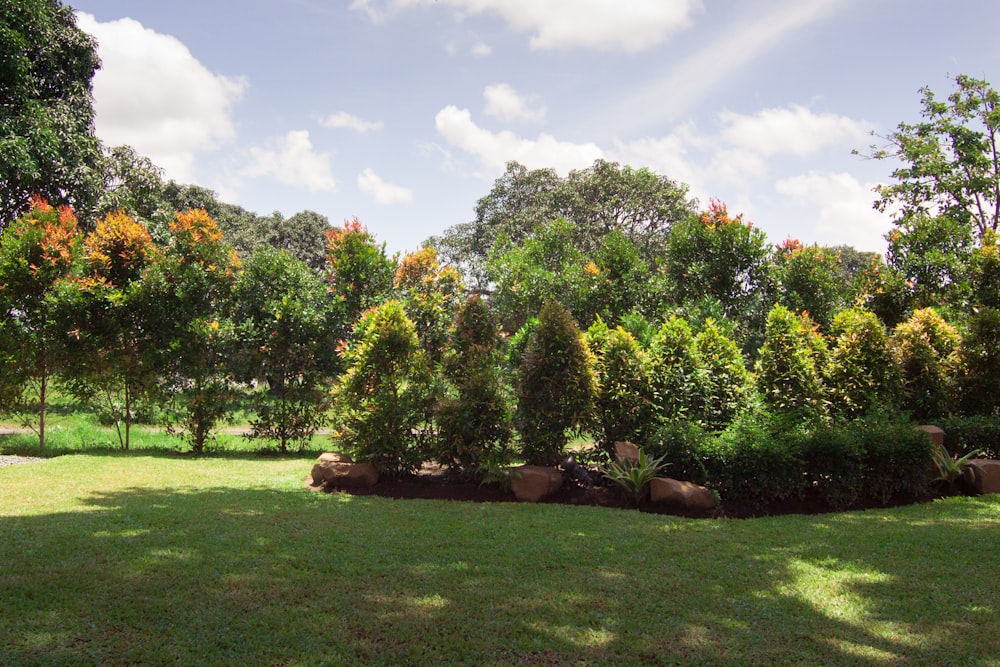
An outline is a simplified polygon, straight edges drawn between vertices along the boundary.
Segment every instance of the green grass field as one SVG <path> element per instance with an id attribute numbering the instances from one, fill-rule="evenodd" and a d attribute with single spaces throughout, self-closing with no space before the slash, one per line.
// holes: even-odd
<path id="1" fill-rule="evenodd" d="M 38 463 L 0 468 L 0 665 L 188 664 L 233 665 L 494 665 L 719 664 L 1000 665 L 1000 497 L 956 498 L 920 506 L 837 515 L 791 516 L 739 521 L 687 520 L 604 508 L 395 500 L 310 493 L 301 487 L 311 456 L 265 459 L 239 454 L 199 458 L 161 452 L 71 454 Z"/>

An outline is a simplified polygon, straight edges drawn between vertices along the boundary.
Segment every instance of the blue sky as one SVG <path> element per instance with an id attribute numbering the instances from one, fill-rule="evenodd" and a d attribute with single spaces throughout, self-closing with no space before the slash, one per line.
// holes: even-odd
<path id="1" fill-rule="evenodd" d="M 927 85 L 944 98 L 958 73 L 1000 82 L 1000 4 L 991 0 L 348 0 L 244 0 L 240 2 L 127 0 L 75 0 L 79 26 L 97 37 L 103 66 L 94 81 L 97 134 L 110 145 L 129 143 L 164 168 L 166 177 L 213 188 L 221 198 L 261 213 L 315 210 L 335 223 L 356 216 L 392 250 L 413 250 L 426 238 L 473 217 L 473 208 L 512 159 L 533 168 L 582 169 L 602 158 L 652 170 L 688 184 L 703 205 L 717 197 L 764 229 L 774 244 L 788 237 L 882 252 L 889 218 L 872 210 L 873 185 L 888 181 L 893 164 L 851 155 L 919 114 L 919 87 Z"/>

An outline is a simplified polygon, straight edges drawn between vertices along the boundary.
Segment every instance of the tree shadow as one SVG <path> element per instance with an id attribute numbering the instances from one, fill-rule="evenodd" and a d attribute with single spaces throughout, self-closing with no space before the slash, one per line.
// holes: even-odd
<path id="1" fill-rule="evenodd" d="M 213 488 L 204 490 L 134 489 L 88 496 L 78 511 L 0 519 L 0 664 L 502 664 L 990 664 L 1000 652 L 994 572 L 1000 558 L 999 501 L 967 498 L 940 511 L 925 506 L 870 513 L 740 521 L 688 521 L 595 508 L 394 500 L 318 494 L 295 490 Z M 971 588 L 963 576 L 971 563 L 983 574 Z M 917 544 L 921 558 L 905 558 Z"/>

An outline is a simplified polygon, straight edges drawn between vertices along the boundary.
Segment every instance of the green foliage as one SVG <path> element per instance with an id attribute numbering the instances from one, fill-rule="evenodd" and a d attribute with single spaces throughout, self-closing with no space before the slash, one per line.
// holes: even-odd
<path id="1" fill-rule="evenodd" d="M 954 416 L 930 421 L 944 430 L 946 439 L 952 452 L 959 456 L 978 450 L 984 458 L 1000 459 L 1000 416 L 974 415 L 972 416 Z"/>
<path id="2" fill-rule="evenodd" d="M 963 476 L 966 470 L 980 467 L 976 463 L 970 460 L 980 455 L 978 449 L 961 456 L 952 456 L 943 445 L 934 445 L 932 452 L 933 463 L 938 472 L 938 476 L 931 481 L 944 481 L 950 488 L 954 488 L 957 483 Z"/>
<path id="3" fill-rule="evenodd" d="M 459 274 L 453 267 L 440 265 L 436 250 L 429 246 L 418 251 L 406 254 L 400 262 L 395 274 L 394 285 L 398 297 L 403 303 L 408 316 L 415 324 L 422 347 L 434 362 L 440 362 L 448 342 L 449 331 L 463 292 L 463 286 Z"/>
<path id="4" fill-rule="evenodd" d="M 892 338 L 893 346 L 903 376 L 904 407 L 912 413 L 913 418 L 918 420 L 943 416 L 951 412 L 952 405 L 951 400 L 960 337 L 954 327 L 944 320 L 934 309 L 927 308 L 916 311 L 907 321 L 895 327 Z"/>
<path id="5" fill-rule="evenodd" d="M 582 335 L 567 309 L 555 301 L 545 303 L 539 315 L 539 322 L 529 339 L 518 371 L 516 427 L 520 435 L 523 458 L 529 463 L 548 465 L 559 463 L 568 440 L 567 430 L 582 426 L 588 418 L 592 409 L 595 387 L 592 356 Z"/>
<path id="6" fill-rule="evenodd" d="M 911 313 L 913 301 L 912 289 L 902 272 L 896 268 L 888 265 L 877 258 L 857 277 L 855 284 L 855 305 L 874 312 L 887 327 L 893 328 L 907 319 Z"/>
<path id="7" fill-rule="evenodd" d="M 697 421 L 701 414 L 702 404 L 702 390 L 705 373 L 696 349 L 693 333 L 685 320 L 672 316 L 659 328 L 648 350 L 648 373 L 653 390 L 652 400 L 654 404 L 657 419 L 661 422 Z"/>
<path id="8" fill-rule="evenodd" d="M 945 102 L 939 101 L 928 87 L 921 88 L 922 121 L 914 124 L 901 123 L 889 137 L 887 148 L 872 147 L 873 157 L 880 159 L 893 158 L 903 164 L 892 172 L 896 183 L 879 187 L 878 208 L 883 211 L 898 209 L 898 220 L 907 221 L 920 218 L 933 211 L 981 236 L 988 229 L 995 231 L 1000 220 L 1000 200 L 996 186 L 1000 176 L 1000 117 L 998 110 L 1000 95 L 987 82 L 959 74 L 955 79 L 955 89 Z"/>
<path id="9" fill-rule="evenodd" d="M 54 203 L 73 206 L 87 224 L 93 220 L 93 208 L 99 195 L 96 174 L 101 157 L 99 143 L 94 134 L 91 81 L 100 64 L 94 39 L 77 27 L 72 8 L 56 0 L 7 0 L 0 5 L 0 164 L 0 231 L 31 207 L 31 196 L 38 195 Z"/>
<path id="10" fill-rule="evenodd" d="M 822 378 L 826 355 L 825 344 L 808 315 L 796 315 L 778 303 L 768 314 L 764 341 L 757 366 L 757 388 L 766 409 L 778 415 L 786 415 L 794 422 L 811 422 L 827 415 L 827 398 Z"/>
<path id="11" fill-rule="evenodd" d="M 737 344 L 715 320 L 708 318 L 696 335 L 694 341 L 694 351 L 703 372 L 700 382 L 699 392 L 701 401 L 699 417 L 702 424 L 709 430 L 722 430 L 749 404 L 752 391 L 752 377 L 746 366 L 746 362 Z"/>
<path id="12" fill-rule="evenodd" d="M 460 469 L 484 472 L 506 464 L 510 454 L 508 447 L 512 434 L 509 392 L 503 381 L 498 345 L 499 327 L 488 306 L 477 295 L 468 298 L 457 314 L 450 342 L 451 353 L 445 357 L 444 374 L 454 391 L 437 405 L 438 445 L 437 460 Z"/>
<path id="13" fill-rule="evenodd" d="M 974 305 L 1000 310 L 1000 248 L 997 244 L 997 233 L 992 230 L 988 230 L 982 235 L 980 247 L 972 253 L 969 269 L 971 288 L 971 300 Z"/>
<path id="14" fill-rule="evenodd" d="M 973 250 L 973 234 L 969 226 L 943 216 L 920 216 L 904 217 L 896 222 L 897 227 L 885 235 L 888 242 L 887 263 L 898 271 L 905 281 L 914 306 L 918 308 L 938 305 L 944 303 L 960 306 L 967 300 L 969 263 Z"/>
<path id="15" fill-rule="evenodd" d="M 276 440 L 282 452 L 291 444 L 307 442 L 325 421 L 329 400 L 325 386 L 337 373 L 340 361 L 335 352 L 338 341 L 346 337 L 346 329 L 337 312 L 331 310 L 322 279 L 304 263 L 287 252 L 261 247 L 249 258 L 234 287 L 232 315 L 239 351 L 231 361 L 238 378 L 244 382 L 263 379 L 268 389 L 252 395 L 256 417 L 252 422 L 252 437 Z"/>
<path id="16" fill-rule="evenodd" d="M 432 371 L 426 355 L 420 347 L 415 327 L 399 301 L 390 300 L 366 312 L 355 328 L 354 341 L 344 350 L 344 359 L 347 369 L 339 380 L 335 395 L 338 412 L 338 441 L 356 460 L 370 462 L 383 474 L 395 476 L 414 470 L 425 458 L 423 430 L 428 412 L 434 401 Z"/>
<path id="17" fill-rule="evenodd" d="M 709 209 L 698 216 L 691 215 L 673 226 L 666 251 L 666 264 L 675 303 L 695 302 L 708 296 L 717 300 L 723 305 L 723 315 L 736 321 L 752 322 L 755 310 L 769 288 L 769 263 L 770 251 L 764 232 L 742 219 L 742 215 L 731 218 L 724 203 L 713 200 Z"/>
<path id="18" fill-rule="evenodd" d="M 600 470 L 603 474 L 627 493 L 637 505 L 643 500 L 648 493 L 650 483 L 655 478 L 667 467 L 662 458 L 650 459 L 644 450 L 640 448 L 637 462 L 630 459 L 614 460 Z"/>
<path id="19" fill-rule="evenodd" d="M 842 311 L 834 317 L 830 330 L 834 341 L 825 371 L 825 375 L 829 396 L 831 414 L 838 417 L 855 418 L 876 413 L 891 414 L 899 404 L 901 380 L 900 369 L 894 356 L 885 327 L 871 311 L 856 308 Z"/>
<path id="20" fill-rule="evenodd" d="M 329 230 L 326 235 L 327 269 L 331 296 L 339 305 L 348 324 L 356 322 L 366 310 L 387 300 L 391 294 L 396 265 L 395 259 L 386 256 L 384 242 L 380 246 L 358 219 L 354 217 L 353 221 L 345 221 L 343 226 Z"/>
<path id="21" fill-rule="evenodd" d="M 49 385 L 59 370 L 67 330 L 58 326 L 55 299 L 62 282 L 71 278 L 78 267 L 82 238 L 78 231 L 76 218 L 68 208 L 55 209 L 43 200 L 38 198 L 32 201 L 33 209 L 0 233 L 0 360 L 3 364 L 3 374 L 0 378 L 0 393 L 4 398 L 6 409 L 14 411 L 33 411 L 37 417 L 37 430 L 40 446 L 44 448 L 46 407 Z"/>
<path id="22" fill-rule="evenodd" d="M 613 454 L 614 443 L 618 441 L 644 442 L 646 434 L 654 422 L 655 410 L 651 398 L 652 391 L 645 352 L 633 336 L 621 326 L 611 330 L 599 318 L 586 332 L 587 345 L 595 355 L 594 371 L 597 388 L 592 416 L 592 427 L 597 433 L 600 445 L 609 456 Z"/>
<path id="23" fill-rule="evenodd" d="M 496 287 L 489 301 L 500 317 L 503 328 L 508 331 L 516 331 L 549 300 L 558 300 L 573 312 L 583 314 L 584 304 L 588 289 L 585 271 L 586 262 L 583 253 L 577 248 L 574 238 L 577 228 L 567 220 L 561 218 L 538 226 L 532 234 L 517 245 L 503 238 L 491 249 L 486 267 L 487 276 Z"/>
<path id="24" fill-rule="evenodd" d="M 662 247 L 671 226 L 694 211 L 694 202 L 689 200 L 686 186 L 645 169 L 637 169 L 598 159 L 590 168 L 571 172 L 563 179 L 552 169 L 529 170 L 516 162 L 508 162 L 506 171 L 495 183 L 489 194 L 477 201 L 475 220 L 449 228 L 441 237 L 430 239 L 430 244 L 438 247 L 449 261 L 459 267 L 475 291 L 487 291 L 490 281 L 486 267 L 492 248 L 503 238 L 516 247 L 535 234 L 539 226 L 563 217 L 574 226 L 573 245 L 585 254 L 595 253 L 609 233 L 618 231 L 633 245 L 647 265 L 652 266 L 662 253 Z"/>
<path id="25" fill-rule="evenodd" d="M 824 328 L 830 324 L 836 311 L 846 302 L 848 282 L 843 281 L 840 271 L 840 257 L 835 251 L 815 245 L 805 247 L 798 241 L 789 240 L 782 243 L 775 254 L 775 278 L 778 301 L 795 313 L 807 312 L 814 321 Z"/>
<path id="26" fill-rule="evenodd" d="M 968 415 L 1000 415 L 1000 311 L 990 307 L 983 307 L 976 310 L 970 315 L 962 332 L 957 354 L 957 365 L 955 381 L 960 411 Z"/>

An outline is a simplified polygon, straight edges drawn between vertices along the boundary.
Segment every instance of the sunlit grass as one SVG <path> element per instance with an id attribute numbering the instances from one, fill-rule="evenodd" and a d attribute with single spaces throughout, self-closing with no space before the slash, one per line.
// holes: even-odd
<path id="1" fill-rule="evenodd" d="M 0 470 L 0 664 L 401 664 L 846 664 L 995 665 L 1000 646 L 995 570 L 1000 563 L 1000 502 L 997 497 L 958 498 L 926 505 L 838 515 L 777 517 L 743 521 L 697 521 L 589 507 L 408 501 L 309 493 L 300 486 L 312 456 L 262 459 L 133 452 L 128 455 L 80 454 Z"/>

